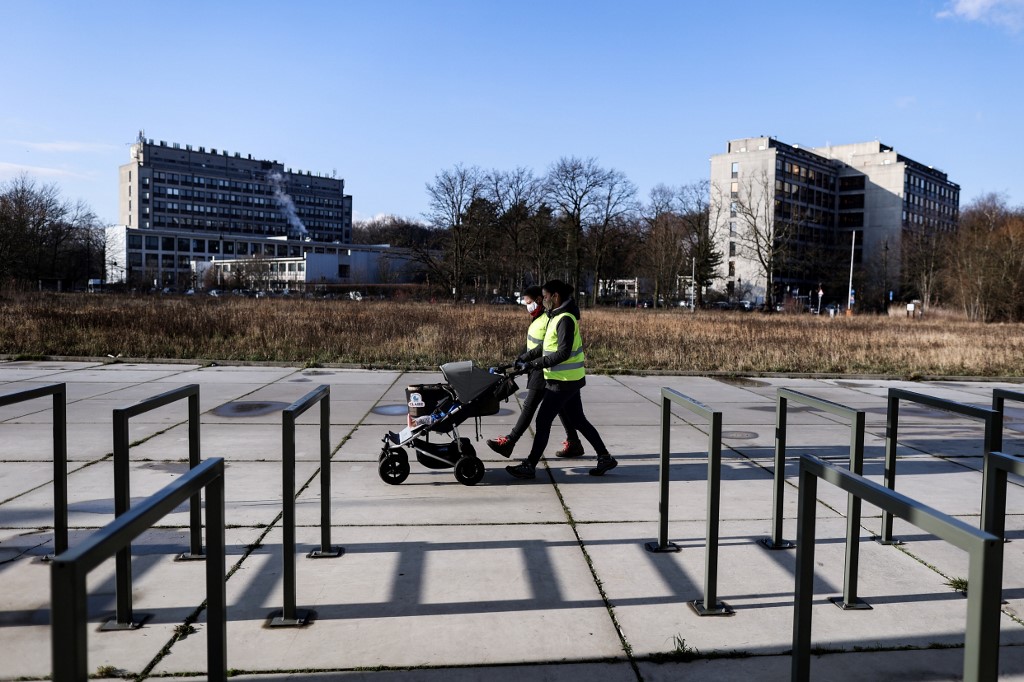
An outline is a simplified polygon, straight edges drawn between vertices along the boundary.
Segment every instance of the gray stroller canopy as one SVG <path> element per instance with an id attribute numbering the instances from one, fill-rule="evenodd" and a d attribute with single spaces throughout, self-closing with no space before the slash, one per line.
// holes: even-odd
<path id="1" fill-rule="evenodd" d="M 481 396 L 501 380 L 501 376 L 492 374 L 486 370 L 474 367 L 472 361 L 460 361 L 443 364 L 440 368 L 446 382 L 451 386 L 460 402 L 469 403 Z"/>

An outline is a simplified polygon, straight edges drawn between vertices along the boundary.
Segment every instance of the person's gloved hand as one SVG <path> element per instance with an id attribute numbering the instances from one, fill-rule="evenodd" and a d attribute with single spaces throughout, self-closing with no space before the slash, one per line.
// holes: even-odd
<path id="1" fill-rule="evenodd" d="M 526 372 L 529 370 L 529 366 L 526 362 L 517 359 L 514 365 L 514 374 L 521 374 Z"/>

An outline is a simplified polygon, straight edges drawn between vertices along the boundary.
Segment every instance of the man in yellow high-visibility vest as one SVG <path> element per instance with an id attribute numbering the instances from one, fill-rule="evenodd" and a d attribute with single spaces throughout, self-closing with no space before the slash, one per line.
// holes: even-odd
<path id="1" fill-rule="evenodd" d="M 579 309 L 572 297 L 573 288 L 560 280 L 551 280 L 542 286 L 543 300 L 550 317 L 542 344 L 527 355 L 527 369 L 542 369 L 545 380 L 545 392 L 537 414 L 534 441 L 528 458 L 518 465 L 505 468 L 515 478 L 530 479 L 535 478 L 535 469 L 547 445 L 553 420 L 560 414 L 569 428 L 574 428 L 595 447 L 598 458 L 597 466 L 588 472 L 592 475 L 599 476 L 614 468 L 618 463 L 609 453 L 598 432 L 585 416 L 579 392 L 585 384 L 585 355 L 579 327 Z"/>

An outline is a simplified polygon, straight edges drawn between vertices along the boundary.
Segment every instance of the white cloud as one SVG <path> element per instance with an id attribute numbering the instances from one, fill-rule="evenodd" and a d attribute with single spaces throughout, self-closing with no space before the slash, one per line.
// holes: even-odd
<path id="1" fill-rule="evenodd" d="M 0 180 L 6 180 L 14 178 L 23 173 L 33 176 L 44 178 L 77 178 L 82 179 L 87 178 L 87 176 L 63 169 L 29 165 L 0 161 Z"/>
<path id="2" fill-rule="evenodd" d="M 946 19 L 950 18 L 1001 26 L 1013 32 L 1020 31 L 1024 26 L 1024 0 L 950 0 L 944 9 L 937 14 L 937 18 Z"/>
<path id="3" fill-rule="evenodd" d="M 0 141 L 6 145 L 22 147 L 32 151 L 51 153 L 86 153 L 111 151 L 117 148 L 114 144 L 67 141 L 35 142 L 20 140 L 12 140 L 8 139 Z"/>

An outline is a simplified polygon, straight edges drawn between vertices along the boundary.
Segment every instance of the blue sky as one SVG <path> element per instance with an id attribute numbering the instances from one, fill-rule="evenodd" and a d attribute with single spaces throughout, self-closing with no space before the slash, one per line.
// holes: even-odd
<path id="1" fill-rule="evenodd" d="M 962 205 L 985 192 L 1003 192 L 1012 205 L 1024 205 L 1024 164 L 1019 163 L 1024 101 L 1024 0 L 923 0 L 670 2 L 400 1 L 93 2 L 0 0 L 0 182 L 25 170 L 42 182 L 56 182 L 66 198 L 86 200 L 105 223 L 117 221 L 117 168 L 128 161 L 128 145 L 143 128 L 147 137 L 275 159 L 289 167 L 345 177 L 358 220 L 386 213 L 418 218 L 427 208 L 425 186 L 438 172 L 459 163 L 503 170 L 526 165 L 541 174 L 561 156 L 596 157 L 601 165 L 622 170 L 646 195 L 654 185 L 692 182 L 707 177 L 709 156 L 724 151 L 727 139 L 765 134 L 806 147 L 878 139 L 910 157 L 946 171 L 962 188 Z"/>

